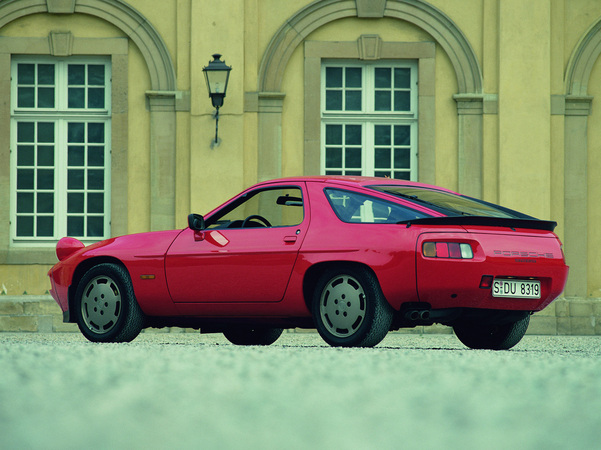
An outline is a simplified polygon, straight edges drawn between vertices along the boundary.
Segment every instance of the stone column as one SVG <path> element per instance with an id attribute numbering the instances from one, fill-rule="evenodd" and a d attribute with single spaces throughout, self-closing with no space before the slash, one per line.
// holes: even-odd
<path id="1" fill-rule="evenodd" d="M 587 134 L 588 117 L 591 111 L 592 96 L 578 96 L 568 95 L 565 101 L 565 155 L 564 178 L 565 185 L 564 210 L 565 217 L 564 250 L 567 263 L 570 267 L 570 272 L 564 293 L 565 297 L 576 297 L 587 298 L 588 280 L 587 274 L 588 268 L 588 231 Z"/>
<path id="2" fill-rule="evenodd" d="M 482 198 L 482 150 L 483 116 L 483 104 L 484 96 L 481 94 L 458 94 L 453 97 L 457 101 L 458 123 L 458 191 L 463 194 L 478 198 Z"/>
<path id="3" fill-rule="evenodd" d="M 282 111 L 285 94 L 280 92 L 259 92 L 258 97 L 258 182 L 280 177 L 282 174 Z"/>
<path id="4" fill-rule="evenodd" d="M 150 231 L 166 230 L 175 228 L 175 190 L 176 144 L 176 121 L 175 106 L 176 92 L 168 91 L 146 91 L 150 113 L 150 181 L 151 185 L 150 210 Z"/>

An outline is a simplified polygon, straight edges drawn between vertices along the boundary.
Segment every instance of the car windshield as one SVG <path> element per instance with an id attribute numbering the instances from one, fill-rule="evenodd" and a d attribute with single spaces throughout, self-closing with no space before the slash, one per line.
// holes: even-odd
<path id="1" fill-rule="evenodd" d="M 381 185 L 377 186 L 368 186 L 372 189 L 394 195 L 400 197 L 422 204 L 447 215 L 478 216 L 482 216 L 504 218 L 529 218 L 529 216 L 523 214 L 497 205 L 473 198 L 442 191 L 433 189 L 408 186 Z"/>

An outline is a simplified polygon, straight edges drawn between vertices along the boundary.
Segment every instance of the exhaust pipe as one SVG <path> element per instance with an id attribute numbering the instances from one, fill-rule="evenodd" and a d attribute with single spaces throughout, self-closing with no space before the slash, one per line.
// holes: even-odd
<path id="1" fill-rule="evenodd" d="M 405 318 L 411 321 L 415 321 L 419 319 L 420 317 L 420 312 L 416 310 L 410 310 L 405 313 Z"/>
<path id="2" fill-rule="evenodd" d="M 428 310 L 408 310 L 404 315 L 406 319 L 413 322 L 418 321 L 426 321 L 430 320 L 430 311 Z"/>

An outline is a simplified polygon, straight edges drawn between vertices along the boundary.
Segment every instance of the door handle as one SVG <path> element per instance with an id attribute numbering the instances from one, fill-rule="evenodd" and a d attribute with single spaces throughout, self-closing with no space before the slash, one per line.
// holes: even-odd
<path id="1" fill-rule="evenodd" d="M 295 243 L 297 239 L 297 236 L 285 236 L 284 238 L 284 242 L 288 244 Z"/>

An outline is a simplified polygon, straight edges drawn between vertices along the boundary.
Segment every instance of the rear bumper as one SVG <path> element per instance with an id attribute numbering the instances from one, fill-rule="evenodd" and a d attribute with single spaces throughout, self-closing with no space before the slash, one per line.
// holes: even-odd
<path id="1" fill-rule="evenodd" d="M 418 240 L 417 257 L 416 264 L 419 301 L 429 303 L 433 309 L 454 308 L 472 308 L 492 310 L 523 311 L 541 311 L 563 292 L 567 278 L 569 269 L 564 260 L 559 240 L 550 232 L 547 236 L 497 232 L 499 233 L 469 233 L 463 234 L 441 233 L 423 233 Z M 539 280 L 541 285 L 541 295 L 539 299 L 494 297 L 491 288 L 480 288 L 482 276 L 497 278 L 512 278 L 520 280 Z M 425 257 L 421 254 L 422 242 L 437 239 L 467 242 L 472 246 L 475 255 L 470 259 L 432 258 Z"/>

